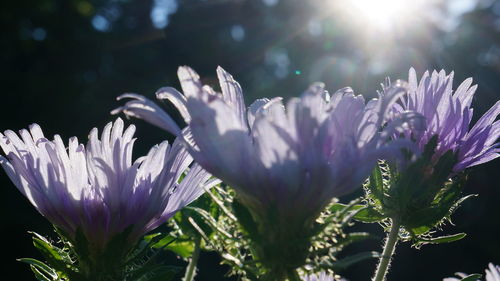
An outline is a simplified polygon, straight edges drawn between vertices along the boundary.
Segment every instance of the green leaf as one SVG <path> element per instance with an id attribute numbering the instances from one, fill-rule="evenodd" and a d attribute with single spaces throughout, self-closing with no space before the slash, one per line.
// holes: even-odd
<path id="1" fill-rule="evenodd" d="M 360 253 L 350 256 L 344 258 L 337 261 L 332 264 L 332 268 L 335 272 L 340 271 L 341 271 L 356 263 L 369 259 L 375 258 L 379 258 L 380 254 L 377 252 L 372 251 L 370 252 L 364 252 Z"/>
<path id="2" fill-rule="evenodd" d="M 145 236 L 144 239 L 147 243 L 146 246 L 153 248 L 160 249 L 166 247 L 171 244 L 175 242 L 180 240 L 185 241 L 183 240 L 175 237 L 171 235 L 164 235 L 160 233 L 155 233 L 157 234 L 153 234 Z"/>
<path id="3" fill-rule="evenodd" d="M 145 241 L 149 241 L 148 244 L 151 248 L 158 249 L 163 249 L 171 251 L 175 253 L 183 258 L 187 258 L 191 256 L 194 249 L 194 242 L 189 238 L 176 238 L 170 235 L 163 236 L 158 233 L 156 234 L 152 234 L 145 237 Z M 155 241 L 151 240 L 155 238 Z"/>
<path id="4" fill-rule="evenodd" d="M 462 239 L 467 236 L 466 235 L 465 233 L 460 233 L 456 234 L 444 236 L 433 238 L 428 238 L 428 239 L 420 237 L 415 239 L 417 240 L 416 244 L 434 244 L 449 243 L 457 241 Z"/>
<path id="5" fill-rule="evenodd" d="M 175 253 L 184 258 L 187 258 L 191 256 L 194 250 L 194 242 L 190 241 L 186 241 L 182 242 L 174 242 L 164 248 Z"/>
<path id="6" fill-rule="evenodd" d="M 133 251 L 127 256 L 127 260 L 125 262 L 126 265 L 140 263 L 144 260 L 150 258 L 151 250 L 154 249 L 160 249 L 166 246 L 176 240 L 175 238 L 167 235 L 167 236 L 161 233 L 153 233 L 155 234 L 146 235 L 141 242 L 138 243 Z"/>
<path id="7" fill-rule="evenodd" d="M 482 275 L 480 274 L 471 274 L 461 279 L 461 281 L 476 281 L 482 277 Z"/>
<path id="8" fill-rule="evenodd" d="M 443 221 L 443 218 L 450 217 L 454 210 L 459 207 L 462 202 L 474 195 L 471 195 L 460 198 L 461 193 L 463 186 L 463 181 L 458 180 L 454 182 L 449 182 L 435 197 L 434 201 L 425 206 L 421 206 L 413 211 L 408 211 L 403 219 L 403 226 L 411 233 L 415 236 L 421 235 L 426 233 Z"/>
<path id="9" fill-rule="evenodd" d="M 237 221 L 237 219 L 224 204 L 224 202 L 223 198 L 218 198 L 221 196 L 220 193 L 221 192 L 220 188 L 214 187 L 213 189 L 205 193 L 206 194 L 212 199 L 214 207 L 217 206 L 223 213 L 225 215 L 233 221 Z M 213 212 L 211 208 L 211 213 L 213 216 Z"/>
<path id="10" fill-rule="evenodd" d="M 384 194 L 384 188 L 383 177 L 380 165 L 378 163 L 373 170 L 371 176 L 370 174 L 368 188 L 373 196 L 374 198 L 372 199 L 376 199 L 377 203 L 383 202 Z"/>
<path id="11" fill-rule="evenodd" d="M 33 244 L 41 253 L 51 267 L 58 271 L 62 272 L 66 272 L 67 268 L 66 262 L 60 254 L 60 249 L 53 245 L 49 242 L 42 236 L 36 233 L 32 232 L 33 238 Z"/>
<path id="12" fill-rule="evenodd" d="M 340 212 L 346 208 L 347 206 L 346 204 L 338 203 L 334 203 L 329 206 L 329 210 L 334 213 L 339 212 Z"/>
<path id="13" fill-rule="evenodd" d="M 351 204 L 353 203 L 347 204 L 338 203 L 334 203 L 329 206 L 329 210 L 334 213 L 338 212 L 342 213 L 344 212 L 355 211 L 363 208 L 367 206 L 366 205 L 360 204 Z"/>
<path id="14" fill-rule="evenodd" d="M 16 260 L 18 260 L 18 261 L 29 264 L 32 268 L 33 271 L 33 267 L 37 268 L 39 271 L 38 273 L 42 274 L 43 273 L 45 277 L 47 275 L 51 277 L 51 280 L 55 280 L 58 276 L 54 269 L 53 269 L 44 263 L 38 260 L 31 258 L 21 258 Z"/>
<path id="15" fill-rule="evenodd" d="M 329 210 L 334 213 L 352 212 L 356 212 L 352 218 L 359 221 L 363 222 L 368 223 L 378 222 L 386 218 L 384 215 L 377 211 L 374 207 L 361 204 L 352 205 L 348 205 L 340 203 L 334 203 L 329 206 Z"/>
<path id="16" fill-rule="evenodd" d="M 30 265 L 30 267 L 35 276 L 36 279 L 40 281 L 55 281 L 58 279 L 56 278 L 50 278 L 48 277 L 35 266 L 34 265 Z"/>
<path id="17" fill-rule="evenodd" d="M 193 211 L 199 214 L 206 224 L 210 226 L 213 230 L 218 232 L 228 238 L 232 238 L 231 234 L 230 234 L 226 231 L 217 225 L 217 221 L 212 217 L 210 213 L 200 208 L 196 207 L 187 207 L 185 208 Z"/>
<path id="18" fill-rule="evenodd" d="M 372 223 L 379 222 L 385 219 L 386 217 L 382 214 L 370 206 L 369 206 L 359 210 L 353 218 L 356 220 L 367 223 Z"/>
<path id="19" fill-rule="evenodd" d="M 195 236 L 193 237 L 199 236 L 199 230 L 195 227 L 193 225 L 189 220 L 194 220 L 195 224 L 199 228 L 208 236 L 213 232 L 213 228 L 209 225 L 199 212 L 193 211 L 192 206 L 189 208 L 184 208 L 174 216 L 175 221 L 181 229 L 183 233 L 184 233 L 188 236 Z M 204 206 L 209 210 L 210 206 Z M 199 208 L 204 210 L 206 208 Z"/>

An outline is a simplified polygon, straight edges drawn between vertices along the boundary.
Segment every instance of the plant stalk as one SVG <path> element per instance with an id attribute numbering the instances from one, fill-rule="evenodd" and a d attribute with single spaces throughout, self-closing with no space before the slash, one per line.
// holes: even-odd
<path id="1" fill-rule="evenodd" d="M 387 237 L 385 245 L 376 270 L 375 275 L 372 280 L 375 281 L 382 281 L 386 280 L 386 276 L 395 248 L 399 238 L 399 230 L 401 225 L 398 220 L 393 218 L 392 221 L 391 229 Z"/>
<path id="2" fill-rule="evenodd" d="M 201 237 L 197 237 L 194 242 L 195 243 L 193 253 L 186 269 L 185 275 L 183 279 L 183 281 L 193 281 L 196 274 L 196 268 L 201 248 Z"/>

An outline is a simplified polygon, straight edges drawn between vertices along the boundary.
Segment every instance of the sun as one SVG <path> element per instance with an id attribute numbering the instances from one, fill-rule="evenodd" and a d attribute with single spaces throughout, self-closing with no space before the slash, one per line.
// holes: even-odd
<path id="1" fill-rule="evenodd" d="M 398 21 L 403 20 L 407 12 L 408 4 L 411 1 L 391 0 L 353 0 L 349 1 L 352 8 L 356 12 L 368 22 L 376 25 L 383 28 Z"/>
<path id="2" fill-rule="evenodd" d="M 401 0 L 351 0 L 349 1 L 338 1 L 337 4 L 341 3 L 338 7 L 342 12 L 352 20 L 362 25 L 368 29 L 389 30 L 398 27 L 407 22 L 409 18 L 417 16 L 422 12 L 422 7 L 431 0 L 415 0 L 411 1 Z"/>

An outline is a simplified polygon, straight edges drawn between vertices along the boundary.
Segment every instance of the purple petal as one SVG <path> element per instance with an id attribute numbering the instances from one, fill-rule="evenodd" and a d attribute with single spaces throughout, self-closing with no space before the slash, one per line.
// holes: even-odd
<path id="1" fill-rule="evenodd" d="M 246 109 L 243 97 L 242 89 L 238 82 L 234 80 L 235 79 L 220 66 L 217 69 L 217 74 L 222 91 L 223 96 L 223 100 L 235 110 L 242 124 L 246 124 Z"/>
<path id="2" fill-rule="evenodd" d="M 179 111 L 186 123 L 189 123 L 191 118 L 186 108 L 187 100 L 185 96 L 175 89 L 171 87 L 163 87 L 158 90 L 155 95 L 157 99 L 165 99 L 170 101 Z"/>
<path id="3" fill-rule="evenodd" d="M 130 98 L 135 99 L 128 102 L 123 106 L 115 109 L 110 113 L 115 114 L 122 112 L 129 116 L 143 119 L 150 123 L 159 127 L 175 135 L 179 135 L 181 131 L 179 127 L 169 115 L 154 103 L 148 99 L 143 96 L 135 94 L 123 94 L 116 99 L 119 100 L 126 98 Z"/>

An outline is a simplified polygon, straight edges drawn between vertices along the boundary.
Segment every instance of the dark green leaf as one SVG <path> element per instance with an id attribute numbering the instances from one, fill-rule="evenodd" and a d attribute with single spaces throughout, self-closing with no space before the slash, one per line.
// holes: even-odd
<path id="1" fill-rule="evenodd" d="M 31 258 L 19 258 L 18 261 L 29 264 L 33 267 L 35 267 L 39 270 L 46 275 L 48 275 L 52 278 L 50 279 L 55 279 L 57 278 L 57 274 L 54 269 L 50 268 L 49 266 L 42 262 L 38 260 Z"/>
<path id="2" fill-rule="evenodd" d="M 174 217 L 175 220 L 178 225 L 187 236 L 199 236 L 198 229 L 194 228 L 192 223 L 190 223 L 190 220 L 194 220 L 194 221 L 199 228 L 203 230 L 206 235 L 210 235 L 213 231 L 213 229 L 207 222 L 206 218 L 202 217 L 200 213 L 194 210 L 192 206 L 189 208 L 185 208 L 181 211 L 177 213 Z M 213 219 L 211 215 L 208 216 Z M 198 208 L 204 210 L 204 208 Z M 210 208 L 209 206 L 206 208 Z"/>
<path id="3" fill-rule="evenodd" d="M 421 206 L 413 211 L 407 211 L 406 215 L 403 219 L 403 226 L 414 235 L 421 235 L 426 233 L 440 223 L 445 217 L 450 217 L 452 213 L 460 204 L 460 203 L 474 195 L 467 196 L 460 198 L 463 185 L 463 181 L 457 180 L 457 181 L 448 183 L 435 197 L 434 201 L 425 206 Z"/>
<path id="4" fill-rule="evenodd" d="M 329 206 L 329 210 L 334 213 L 338 212 L 342 213 L 343 212 L 356 212 L 352 218 L 356 220 L 368 223 L 378 222 L 386 218 L 386 217 L 370 206 L 359 204 L 353 205 L 349 205 L 338 203 L 334 203 Z"/>
<path id="5" fill-rule="evenodd" d="M 363 208 L 367 206 L 366 205 L 358 204 L 346 204 L 338 203 L 334 203 L 329 206 L 329 210 L 332 212 L 344 212 L 355 211 Z"/>
<path id="6" fill-rule="evenodd" d="M 362 222 L 369 223 L 379 222 L 385 219 L 386 217 L 382 214 L 370 206 L 369 206 L 360 210 L 354 215 L 354 219 Z"/>
<path id="7" fill-rule="evenodd" d="M 379 203 L 383 201 L 384 194 L 384 190 L 383 177 L 380 165 L 378 163 L 373 170 L 371 176 L 370 174 L 368 188 L 370 191 L 376 202 Z"/>
<path id="8" fill-rule="evenodd" d="M 230 234 L 223 229 L 221 228 L 217 225 L 217 221 L 212 217 L 210 213 L 200 208 L 194 207 L 186 207 L 186 209 L 190 209 L 199 214 L 206 224 L 210 226 L 213 230 L 218 232 L 228 238 L 232 238 L 231 234 Z"/>
<path id="9" fill-rule="evenodd" d="M 64 273 L 67 269 L 66 263 L 60 254 L 61 250 L 54 246 L 49 242 L 42 236 L 36 233 L 32 233 L 33 235 L 33 243 L 35 247 L 39 250 L 50 266 L 56 270 Z"/>
<path id="10" fill-rule="evenodd" d="M 433 238 L 427 238 L 429 239 L 421 238 L 417 238 L 417 244 L 432 244 L 449 243 L 457 241 L 462 239 L 467 236 L 466 235 L 465 233 L 459 233 L 457 234 L 444 236 Z"/>
<path id="11" fill-rule="evenodd" d="M 190 241 L 177 242 L 177 241 L 168 245 L 165 249 L 169 250 L 175 253 L 184 258 L 187 258 L 191 256 L 194 250 L 194 242 Z"/>
<path id="12" fill-rule="evenodd" d="M 461 279 L 461 281 L 475 281 L 479 280 L 482 276 L 481 274 L 471 274 Z"/>
<path id="13" fill-rule="evenodd" d="M 50 278 L 48 277 L 35 266 L 34 265 L 30 265 L 31 269 L 34 274 L 36 279 L 40 281 L 55 281 L 58 279 L 54 278 Z"/>

